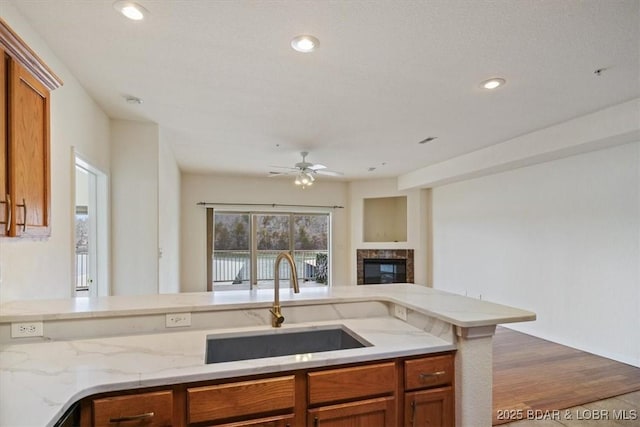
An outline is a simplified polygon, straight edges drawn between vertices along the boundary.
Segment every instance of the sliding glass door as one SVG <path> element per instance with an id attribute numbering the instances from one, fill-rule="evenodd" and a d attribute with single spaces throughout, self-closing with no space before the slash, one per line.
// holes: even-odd
<path id="1" fill-rule="evenodd" d="M 233 212 L 215 211 L 213 215 L 213 243 L 210 250 L 210 267 L 211 287 L 214 291 L 236 289 L 273 288 L 275 258 L 280 252 L 288 251 L 293 254 L 299 279 L 301 286 L 325 286 L 328 280 L 329 240 L 330 218 L 329 213 Z M 290 272 L 287 263 L 281 263 L 280 270 L 281 286 L 286 287 L 290 278 Z"/>

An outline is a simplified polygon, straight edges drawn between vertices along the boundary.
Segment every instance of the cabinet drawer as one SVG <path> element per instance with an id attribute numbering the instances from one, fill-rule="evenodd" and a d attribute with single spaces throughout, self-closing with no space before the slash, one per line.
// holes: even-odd
<path id="1" fill-rule="evenodd" d="M 277 416 L 265 418 L 254 419 L 243 421 L 234 422 L 227 424 L 215 424 L 219 427 L 296 427 L 294 415 L 286 415 L 284 416 Z"/>
<path id="2" fill-rule="evenodd" d="M 410 360 L 405 361 L 405 389 L 408 390 L 433 387 L 443 385 L 452 384 L 454 377 L 453 355 L 444 355 L 425 358 Z"/>
<path id="3" fill-rule="evenodd" d="M 396 383 L 396 371 L 394 362 L 379 364 L 360 367 L 346 368 L 317 372 L 308 373 L 309 405 L 322 403 L 352 399 L 394 393 Z"/>
<path id="4" fill-rule="evenodd" d="M 136 394 L 97 399 L 93 400 L 93 426 L 130 426 L 163 427 L 172 425 L 173 409 L 173 394 L 171 390 Z"/>
<path id="5" fill-rule="evenodd" d="M 294 375 L 269 379 L 256 380 L 209 386 L 191 388 L 187 389 L 188 423 L 195 423 L 213 420 L 220 420 L 240 416 L 280 411 L 295 408 L 295 380 Z"/>

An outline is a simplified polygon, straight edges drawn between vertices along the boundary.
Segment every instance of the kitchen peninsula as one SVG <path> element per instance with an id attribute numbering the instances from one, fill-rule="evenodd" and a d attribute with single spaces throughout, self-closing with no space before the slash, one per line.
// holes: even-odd
<path id="1" fill-rule="evenodd" d="M 360 365 L 367 367 L 366 363 L 439 354 L 454 354 L 455 376 L 455 421 L 458 426 L 491 425 L 491 387 L 492 367 L 491 342 L 496 324 L 535 320 L 535 313 L 410 284 L 385 285 L 303 289 L 299 295 L 287 289 L 280 292 L 285 322 L 281 332 L 294 328 L 322 328 L 332 324 L 346 327 L 372 345 L 360 348 L 211 364 L 205 364 L 205 343 L 208 334 L 271 330 L 269 307 L 273 300 L 273 290 L 157 295 L 47 301 L 25 301 L 6 303 L 0 307 L 0 426 L 54 425 L 74 403 L 95 394 L 260 375 L 310 371 L 321 368 Z M 11 323 L 42 322 L 44 336 L 40 338 L 11 338 Z M 190 326 L 166 327 L 171 316 L 187 319 Z"/>

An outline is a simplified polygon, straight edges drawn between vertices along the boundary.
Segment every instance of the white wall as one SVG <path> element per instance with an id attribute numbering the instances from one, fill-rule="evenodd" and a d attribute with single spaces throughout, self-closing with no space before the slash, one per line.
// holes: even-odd
<path id="1" fill-rule="evenodd" d="M 267 178 L 249 178 L 245 177 L 183 174 L 182 178 L 181 247 L 181 290 L 185 292 L 206 291 L 206 209 L 195 204 L 199 202 L 289 204 L 345 206 L 345 209 L 331 209 L 333 219 L 332 242 L 331 250 L 333 255 L 332 266 L 332 282 L 334 286 L 350 284 L 348 273 L 348 255 L 349 217 L 346 207 L 348 200 L 346 183 L 319 178 L 312 187 L 303 190 L 293 184 L 293 179 Z M 252 210 L 269 210 L 269 208 L 257 207 Z"/>
<path id="2" fill-rule="evenodd" d="M 635 365 L 640 366 L 640 194 L 640 143 L 636 142 L 511 171 L 434 188 L 433 193 L 434 264 L 434 287 L 527 309 L 537 313 L 538 321 L 512 326 L 516 329 L 547 339 Z"/>
<path id="3" fill-rule="evenodd" d="M 167 132 L 160 129 L 158 191 L 158 238 L 161 255 L 159 259 L 159 293 L 175 293 L 180 292 L 180 195 L 181 190 L 180 185 L 181 175 L 173 152 L 170 147 Z"/>
<path id="4" fill-rule="evenodd" d="M 356 255 L 356 249 L 414 249 L 414 280 L 416 284 L 429 285 L 430 281 L 427 267 L 428 263 L 428 256 L 427 231 L 429 210 L 428 201 L 428 190 L 415 189 L 398 191 L 396 179 L 375 179 L 377 180 L 356 181 L 349 183 L 349 195 L 351 234 L 350 238 L 351 246 L 349 255 L 350 265 L 349 283 L 357 284 Z M 407 242 L 364 242 L 363 210 L 365 198 L 392 197 L 397 196 L 407 196 Z"/>
<path id="5" fill-rule="evenodd" d="M 110 136 L 109 121 L 106 115 L 88 95 L 61 61 L 54 55 L 45 42 L 10 3 L 3 1 L 1 5 L 1 16 L 14 30 L 47 64 L 64 82 L 63 86 L 51 93 L 51 237 L 41 241 L 18 239 L 0 239 L 0 302 L 19 299 L 63 298 L 71 297 L 74 246 L 73 235 L 74 202 L 72 196 L 75 184 L 72 179 L 74 164 L 72 146 L 89 162 L 104 171 L 109 171 L 109 140 Z"/>
<path id="6" fill-rule="evenodd" d="M 111 123 L 112 136 L 111 165 L 112 177 L 111 196 L 112 210 L 112 295 L 134 295 L 158 293 L 158 188 L 159 166 L 159 130 L 157 125 L 132 121 L 114 120 Z"/>

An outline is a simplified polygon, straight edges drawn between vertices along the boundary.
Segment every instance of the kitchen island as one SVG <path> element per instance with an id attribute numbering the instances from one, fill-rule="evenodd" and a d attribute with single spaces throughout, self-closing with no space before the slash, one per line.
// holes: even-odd
<path id="1" fill-rule="evenodd" d="M 412 284 L 386 285 L 321 288 L 306 288 L 296 295 L 288 289 L 279 292 L 286 321 L 282 329 L 342 325 L 373 345 L 361 348 L 211 364 L 205 364 L 205 344 L 207 335 L 214 333 L 232 333 L 271 329 L 269 308 L 273 299 L 273 290 L 244 291 L 59 300 L 11 302 L 0 306 L 0 426 L 53 425 L 74 403 L 86 397 L 99 393 L 309 369 L 455 351 L 455 412 L 456 426 L 491 425 L 491 341 L 496 324 L 535 320 L 535 314 L 527 311 L 460 296 Z M 42 322 L 44 336 L 40 338 L 11 338 L 11 323 Z M 169 318 L 189 319 L 190 326 L 167 327 Z"/>

